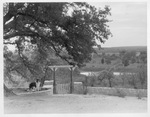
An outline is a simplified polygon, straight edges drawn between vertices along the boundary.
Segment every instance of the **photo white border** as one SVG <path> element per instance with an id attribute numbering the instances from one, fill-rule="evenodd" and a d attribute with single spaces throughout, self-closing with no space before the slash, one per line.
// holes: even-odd
<path id="1" fill-rule="evenodd" d="M 150 117 L 150 93 L 149 88 L 150 90 L 150 85 L 148 85 L 148 102 L 147 100 L 148 108 L 148 112 L 146 113 L 131 113 L 133 114 L 127 113 L 121 113 L 113 114 L 115 113 L 97 114 L 24 114 L 26 115 L 22 114 L 4 114 L 4 106 L 3 89 L 3 39 L 3 17 L 1 17 L 1 26 L 0 30 L 1 34 L 1 38 L 2 38 L 0 42 L 0 54 L 1 60 L 0 58 L 1 67 L 0 72 L 2 77 L 0 79 L 0 115 L 1 117 L 6 116 L 6 117 L 9 116 L 13 117 L 20 116 L 18 117 L 22 116 L 27 117 L 25 116 L 36 117 L 42 116 L 47 117 L 51 116 L 56 117 L 60 116 L 63 117 L 74 117 L 78 116 L 83 117 L 81 116 L 92 117 L 100 117 L 98 116 L 105 117 L 124 117 Z M 3 16 L 3 3 L 8 2 L 146 2 L 147 4 L 147 44 L 148 52 L 147 50 L 148 55 L 148 59 L 147 57 L 148 63 L 147 62 L 148 67 L 148 71 L 150 68 L 149 63 L 150 57 L 150 53 L 149 55 L 150 49 L 149 45 L 150 43 L 150 0 L 72 0 L 64 0 L 66 1 L 58 0 L 35 0 L 37 1 L 33 0 L 1 0 L 0 7 L 1 8 L 0 12 L 0 16 Z M 148 84 L 150 84 L 150 78 L 149 80 L 150 72 L 148 72 Z"/>

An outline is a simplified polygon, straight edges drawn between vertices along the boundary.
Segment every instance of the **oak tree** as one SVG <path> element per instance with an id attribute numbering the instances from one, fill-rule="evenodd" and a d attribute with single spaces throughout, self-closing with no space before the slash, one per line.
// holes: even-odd
<path id="1" fill-rule="evenodd" d="M 4 44 L 15 44 L 19 50 L 23 49 L 25 45 L 24 42 L 28 42 L 34 44 L 36 44 L 40 52 L 44 54 L 49 48 L 54 50 L 57 56 L 65 60 L 70 64 L 76 64 L 80 66 L 85 62 L 91 60 L 91 53 L 94 51 L 93 46 L 97 46 L 96 39 L 103 43 L 111 34 L 107 24 L 109 21 L 107 18 L 108 15 L 110 15 L 110 8 L 106 6 L 103 10 L 99 9 L 99 10 L 87 3 L 8 3 L 6 6 L 8 10 L 5 10 L 3 23 L 4 25 Z M 61 53 L 65 51 L 67 54 L 67 56 Z M 22 55 L 21 51 L 20 51 L 19 55 L 23 56 Z"/>
<path id="2" fill-rule="evenodd" d="M 87 3 L 83 2 L 65 3 L 67 2 L 47 3 L 29 3 L 5 3 L 3 6 L 4 10 L 3 19 L 3 39 L 4 45 L 15 45 L 18 50 L 18 54 L 20 58 L 20 62 L 22 62 L 30 71 L 34 73 L 35 69 L 36 63 L 33 64 L 29 59 L 24 52 L 24 50 L 28 44 L 36 46 L 40 60 L 44 60 L 47 61 L 48 55 L 47 53 L 52 50 L 56 56 L 64 60 L 69 64 L 73 65 L 82 66 L 86 62 L 91 60 L 91 53 L 94 52 L 93 46 L 97 46 L 96 40 L 103 43 L 112 35 L 109 29 L 108 22 L 110 22 L 106 16 L 111 15 L 109 6 L 107 6 L 103 9 L 99 9 Z"/>

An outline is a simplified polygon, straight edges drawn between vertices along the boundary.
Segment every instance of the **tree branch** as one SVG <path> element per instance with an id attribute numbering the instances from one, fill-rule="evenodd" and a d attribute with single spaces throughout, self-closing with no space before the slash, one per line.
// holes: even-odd
<path id="1" fill-rule="evenodd" d="M 52 42 L 51 44 L 52 46 L 58 57 L 59 56 L 63 61 L 64 59 L 67 63 L 72 64 L 74 63 L 71 62 L 66 58 L 60 55 L 55 47 L 55 46 Z"/>
<path id="2" fill-rule="evenodd" d="M 17 43 L 13 42 L 4 42 L 4 44 L 8 44 L 15 45 Z"/>
<path id="3" fill-rule="evenodd" d="M 18 36 L 29 36 L 34 37 L 32 36 L 37 36 L 37 33 L 32 32 L 28 33 L 30 32 L 12 32 L 14 33 L 7 34 L 2 37 L 5 39 L 5 40 L 11 38 Z"/>
<path id="4" fill-rule="evenodd" d="M 40 22 L 44 24 L 48 23 L 47 22 L 42 20 L 38 17 L 36 18 L 37 17 L 30 14 L 18 12 L 17 15 L 21 15 L 32 18 L 33 19 L 38 22 Z"/>
<path id="5" fill-rule="evenodd" d="M 15 14 L 16 13 L 16 9 L 14 7 L 14 3 L 9 3 L 9 9 L 8 13 L 4 16 L 3 25 L 5 25 L 5 23 L 11 19 Z"/>

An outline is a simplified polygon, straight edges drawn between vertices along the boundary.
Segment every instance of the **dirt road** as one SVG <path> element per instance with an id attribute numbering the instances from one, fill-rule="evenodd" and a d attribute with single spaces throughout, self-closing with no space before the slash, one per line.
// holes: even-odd
<path id="1" fill-rule="evenodd" d="M 6 114 L 10 113 L 15 114 L 36 114 L 41 113 L 39 114 L 62 113 L 125 113 L 143 113 L 147 112 L 147 99 L 148 98 L 138 99 L 135 97 L 128 97 L 122 98 L 113 96 L 99 95 L 76 95 L 72 94 L 58 95 L 53 95 L 45 93 L 40 93 L 42 94 L 37 94 L 23 95 L 12 97 L 5 97 L 4 100 L 4 113 Z"/>

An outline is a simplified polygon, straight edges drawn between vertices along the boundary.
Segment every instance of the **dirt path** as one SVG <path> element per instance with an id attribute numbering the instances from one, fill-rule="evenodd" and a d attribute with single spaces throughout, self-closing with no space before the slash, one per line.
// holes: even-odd
<path id="1" fill-rule="evenodd" d="M 50 113 L 97 113 L 122 113 L 126 112 L 131 113 L 140 113 L 147 112 L 147 98 L 142 99 L 138 99 L 135 97 L 128 97 L 122 98 L 113 96 L 97 95 L 66 95 L 49 95 L 45 93 L 40 93 L 42 94 L 37 94 L 23 95 L 15 97 L 8 97 L 4 99 L 4 108 L 5 114 L 11 113 L 16 114 L 28 114 L 26 113 L 36 114 L 41 113 L 39 114 Z"/>

